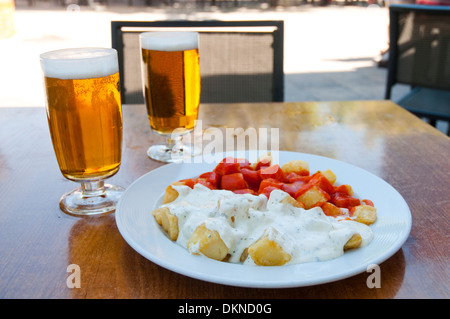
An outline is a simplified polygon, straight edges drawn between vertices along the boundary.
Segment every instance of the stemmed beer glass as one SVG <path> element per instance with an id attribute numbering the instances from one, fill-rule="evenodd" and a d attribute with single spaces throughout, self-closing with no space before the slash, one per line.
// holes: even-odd
<path id="1" fill-rule="evenodd" d="M 125 189 L 118 186 L 106 185 L 103 181 L 118 172 L 121 161 L 122 131 L 122 114 L 120 92 L 118 60 L 116 50 L 105 48 L 76 48 L 47 52 L 40 55 L 40 60 L 44 78 L 46 94 L 46 109 L 50 132 L 54 149 L 61 173 L 69 180 L 81 183 L 81 187 L 63 195 L 60 201 L 60 210 L 73 215 L 91 215 L 111 212 L 115 210 L 116 204 Z"/>
<path id="2" fill-rule="evenodd" d="M 197 119 L 200 100 L 200 74 L 198 40 L 198 32 L 168 32 L 145 32 L 140 34 L 141 60 L 143 85 L 143 89 L 150 125 L 153 132 L 165 137 L 166 143 L 162 145 L 154 145 L 149 148 L 147 153 L 150 158 L 164 162 L 176 162 L 199 153 L 194 147 L 183 145 L 182 140 L 183 135 L 191 132 L 194 128 Z"/>

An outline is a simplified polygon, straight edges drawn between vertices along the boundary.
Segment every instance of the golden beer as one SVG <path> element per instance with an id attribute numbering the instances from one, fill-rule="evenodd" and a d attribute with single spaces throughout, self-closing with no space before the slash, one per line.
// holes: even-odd
<path id="1" fill-rule="evenodd" d="M 198 43 L 196 34 L 194 40 L 189 43 L 189 36 L 187 42 L 170 46 L 170 35 L 159 39 L 151 38 L 146 38 L 145 35 L 141 39 L 141 46 L 143 87 L 150 125 L 155 132 L 161 134 L 170 134 L 176 129 L 183 128 L 189 131 L 193 129 L 198 115 L 198 109 L 200 101 L 200 73 Z M 169 38 L 169 44 L 164 42 Z"/>
<path id="2" fill-rule="evenodd" d="M 102 77 L 85 79 L 63 79 L 44 77 L 48 104 L 47 114 L 50 132 L 56 156 L 61 172 L 66 178 L 76 181 L 102 179 L 114 175 L 119 169 L 121 158 L 122 122 L 120 95 L 119 73 Z"/>
<path id="3" fill-rule="evenodd" d="M 44 78 L 47 116 L 52 143 L 61 172 L 65 178 L 81 183 L 80 187 L 64 194 L 60 199 L 59 204 L 62 211 L 71 215 L 84 216 L 108 213 L 114 211 L 118 202 L 124 191 L 120 186 L 105 184 L 104 180 L 114 175 L 119 169 L 121 161 L 122 131 L 122 115 L 117 51 L 109 48 L 74 48 L 47 52 L 40 55 L 40 60 Z"/>
<path id="4" fill-rule="evenodd" d="M 41 58 L 47 102 L 47 115 L 50 132 L 55 153 L 61 172 L 66 178 L 76 181 L 90 181 L 101 180 L 113 175 L 119 170 L 121 159 L 122 127 L 122 117 L 117 52 L 111 49 L 95 48 L 81 48 L 53 51 L 42 54 Z"/>

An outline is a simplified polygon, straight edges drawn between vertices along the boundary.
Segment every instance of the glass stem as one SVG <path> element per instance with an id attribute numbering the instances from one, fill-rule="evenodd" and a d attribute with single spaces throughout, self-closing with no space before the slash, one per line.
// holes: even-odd
<path id="1" fill-rule="evenodd" d="M 104 180 L 101 180 L 97 181 L 81 182 L 82 193 L 82 197 L 91 197 L 104 196 L 106 191 L 104 184 Z"/>
<path id="2" fill-rule="evenodd" d="M 170 138 L 172 137 L 166 136 L 166 146 L 169 151 L 172 151 L 172 149 L 175 145 L 176 143 L 175 139 Z"/>
<path id="3" fill-rule="evenodd" d="M 172 138 L 167 136 L 166 139 L 166 143 L 167 149 L 171 152 L 178 152 L 183 150 L 182 136 L 180 135 L 181 136 L 176 136 Z"/>

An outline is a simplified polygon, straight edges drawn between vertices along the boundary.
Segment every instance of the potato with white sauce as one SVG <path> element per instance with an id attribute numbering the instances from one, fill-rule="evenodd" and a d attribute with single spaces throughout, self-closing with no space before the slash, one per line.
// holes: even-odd
<path id="1" fill-rule="evenodd" d="M 281 266 L 285 264 L 291 260 L 291 256 L 273 239 L 271 238 L 270 233 L 266 231 L 262 237 L 261 237 L 255 242 L 249 246 L 247 252 L 256 265 L 263 266 Z M 272 228 L 271 232 L 276 232 L 276 230 Z"/>
<path id="2" fill-rule="evenodd" d="M 362 238 L 360 234 L 356 233 L 350 238 L 344 246 L 344 251 L 351 249 L 354 249 L 360 247 L 362 242 Z"/>
<path id="3" fill-rule="evenodd" d="M 296 200 L 291 196 L 288 194 L 287 193 L 285 198 L 279 202 L 286 205 L 290 205 L 294 207 L 301 208 L 305 208 L 305 205 L 302 203 Z"/>
<path id="4" fill-rule="evenodd" d="M 152 212 L 152 213 L 157 223 L 166 231 L 169 236 L 170 240 L 176 241 L 178 237 L 179 232 L 178 223 L 178 218 L 170 212 L 169 208 L 165 207 L 161 207 L 156 209 Z"/>
<path id="5" fill-rule="evenodd" d="M 336 185 L 336 174 L 329 169 L 310 175 L 308 162 L 296 159 L 281 166 L 282 175 L 267 175 L 265 171 L 268 165 L 272 164 L 272 155 L 268 153 L 260 157 L 252 167 L 247 166 L 239 173 L 223 170 L 222 175 L 215 170 L 203 174 L 196 178 L 181 180 L 170 185 L 165 189 L 163 205 L 153 211 L 154 218 L 171 240 L 188 249 L 189 253 L 203 256 L 219 261 L 267 266 L 276 266 L 336 258 L 348 250 L 364 247 L 372 240 L 372 231 L 368 226 L 376 221 L 377 213 L 370 200 L 360 200 L 352 197 L 354 193 L 350 185 Z M 227 175 L 240 174 L 244 177 L 244 186 L 236 190 L 223 187 L 223 178 Z M 240 169 L 233 161 L 232 168 Z M 269 186 L 271 191 L 264 192 Z"/>
<path id="6" fill-rule="evenodd" d="M 229 250 L 221 238 L 219 233 L 217 231 L 206 228 L 205 224 L 203 223 L 195 229 L 188 241 L 187 247 L 190 252 L 194 254 L 201 254 L 207 257 L 220 261 L 224 260 L 227 255 Z"/>
<path id="7" fill-rule="evenodd" d="M 184 183 L 182 182 L 176 182 L 171 185 L 168 186 L 165 191 L 163 202 L 163 204 L 166 204 L 174 201 L 179 195 L 178 191 L 176 190 L 172 187 L 173 185 L 176 186 L 184 185 Z"/>

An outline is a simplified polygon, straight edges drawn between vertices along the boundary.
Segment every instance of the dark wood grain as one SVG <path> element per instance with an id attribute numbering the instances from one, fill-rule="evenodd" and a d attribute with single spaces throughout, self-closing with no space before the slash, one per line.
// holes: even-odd
<path id="1" fill-rule="evenodd" d="M 280 289 L 257 289 L 233 287 L 205 282 L 183 276 L 157 266 L 134 251 L 122 238 L 115 223 L 114 213 L 103 217 L 79 218 L 60 213 L 58 202 L 61 195 L 75 187 L 75 183 L 65 180 L 59 171 L 52 147 L 44 108 L 0 108 L 0 298 L 279 298 L 448 298 L 450 285 L 448 236 L 450 208 L 450 138 L 388 101 L 353 101 L 349 102 L 291 103 L 219 105 L 201 105 L 200 117 L 203 128 L 280 128 L 280 149 L 321 155 L 351 163 L 378 175 L 398 190 L 408 203 L 412 212 L 413 224 L 410 236 L 402 248 L 390 258 L 381 264 L 381 288 L 368 288 L 366 283 L 369 273 L 362 273 L 347 279 L 311 287 Z M 150 132 L 144 105 L 125 105 L 124 109 L 124 144 L 121 170 L 108 181 L 126 187 L 142 175 L 164 164 L 147 159 L 146 152 L 147 147 L 161 139 Z M 71 264 L 78 264 L 81 270 L 81 288 L 68 288 L 66 281 L 69 274 L 66 267 Z"/>

